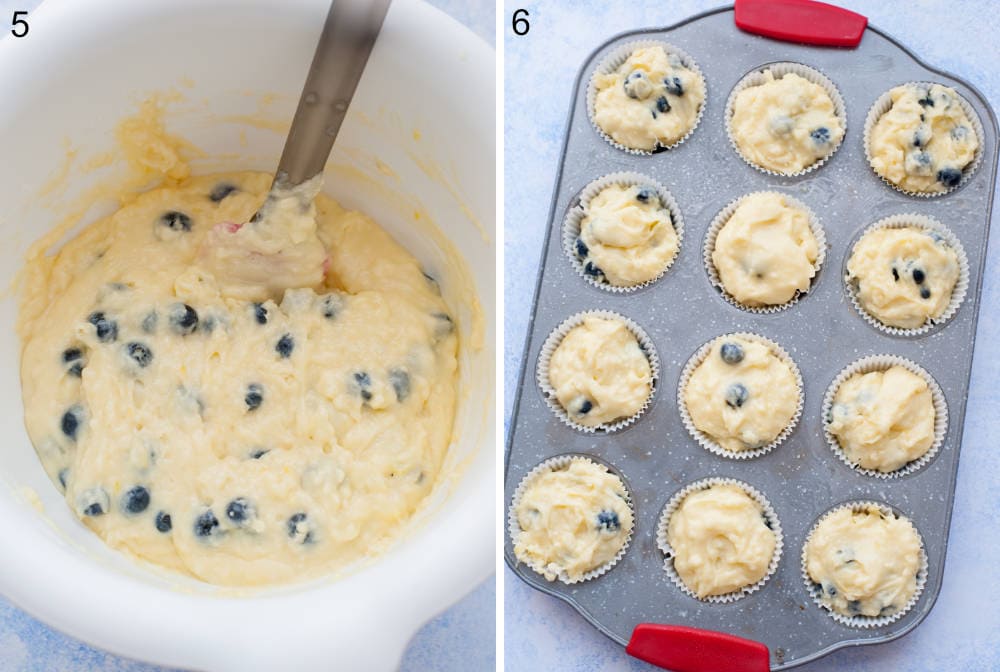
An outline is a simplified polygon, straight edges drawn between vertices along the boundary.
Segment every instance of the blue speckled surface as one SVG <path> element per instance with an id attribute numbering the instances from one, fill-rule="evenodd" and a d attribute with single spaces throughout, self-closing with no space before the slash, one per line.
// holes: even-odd
<path id="1" fill-rule="evenodd" d="M 632 0 L 628 3 L 579 0 L 573 3 L 507 2 L 503 19 L 505 23 L 505 421 L 509 423 L 541 247 L 575 76 L 580 65 L 595 47 L 617 33 L 641 27 L 666 26 L 721 4 L 721 0 Z M 926 621 L 908 636 L 887 644 L 842 650 L 802 668 L 803 672 L 873 670 L 935 671 L 1000 670 L 1000 579 L 994 567 L 1000 541 L 995 531 L 1000 509 L 1000 454 L 991 441 L 1000 431 L 1000 420 L 990 412 L 1000 400 L 992 382 L 1000 375 L 1000 360 L 989 350 L 1000 334 L 1000 319 L 996 312 L 1000 294 L 996 233 L 987 263 L 975 359 L 944 582 L 938 602 Z M 901 41 L 924 61 L 968 80 L 984 94 L 995 110 L 1000 108 L 1000 74 L 995 36 L 1000 29 L 996 3 L 989 0 L 890 2 L 871 0 L 842 0 L 838 3 L 867 15 L 872 23 Z M 582 672 L 656 669 L 626 656 L 622 648 L 599 633 L 565 603 L 532 590 L 505 568 L 505 663 L 509 670 L 572 670 Z M 515 37 L 509 27 L 511 14 L 518 6 L 529 9 L 531 30 L 526 37 Z"/>
<path id="2" fill-rule="evenodd" d="M 414 636 L 405 653 L 399 672 L 461 672 L 492 669 L 495 665 L 495 581 L 491 577 L 460 602 L 427 624 Z M 155 672 L 165 668 L 135 662 L 92 648 L 47 627 L 0 597 L 0 672 Z M 432 4 L 459 20 L 491 45 L 495 43 L 495 7 L 486 0 L 427 0 Z M 12 11 L 31 10 L 39 4 L 39 0 L 0 0 L 0 35 L 8 35 Z"/>

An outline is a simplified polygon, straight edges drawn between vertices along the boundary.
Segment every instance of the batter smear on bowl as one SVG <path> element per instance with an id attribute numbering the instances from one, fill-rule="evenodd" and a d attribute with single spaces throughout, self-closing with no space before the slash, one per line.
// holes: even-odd
<path id="1" fill-rule="evenodd" d="M 168 157 L 156 168 L 165 178 L 159 187 L 125 198 L 118 212 L 89 226 L 53 254 L 38 247 L 29 259 L 19 327 L 23 342 L 22 381 L 26 427 L 44 466 L 80 519 L 110 545 L 149 561 L 220 585 L 253 585 L 300 579 L 333 571 L 385 547 L 431 491 L 450 443 L 456 404 L 458 338 L 455 324 L 434 280 L 425 274 L 417 261 L 366 215 L 345 209 L 321 194 L 304 216 L 315 230 L 287 232 L 298 262 L 281 266 L 286 248 L 276 249 L 274 273 L 304 270 L 312 284 L 277 293 L 266 276 L 257 284 L 212 274 L 222 268 L 212 240 L 243 229 L 260 207 L 272 180 L 270 174 L 244 173 L 190 177 L 170 137 L 145 132 L 140 139 L 147 156 Z"/>

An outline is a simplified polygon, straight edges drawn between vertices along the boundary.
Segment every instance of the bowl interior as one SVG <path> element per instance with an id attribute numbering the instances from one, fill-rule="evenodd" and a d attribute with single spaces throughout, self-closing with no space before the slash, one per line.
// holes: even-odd
<path id="1" fill-rule="evenodd" d="M 218 653 L 219 643 L 238 637 L 262 666 L 319 665 L 335 651 L 344 660 L 392 662 L 415 627 L 487 576 L 493 564 L 495 382 L 494 80 L 493 51 L 452 20 L 417 0 L 395 0 L 328 165 L 325 191 L 345 205 L 369 213 L 438 278 L 446 299 L 458 316 L 462 339 L 460 404 L 455 437 L 445 468 L 461 475 L 441 482 L 403 540 L 376 561 L 333 581 L 236 594 L 141 566 L 106 547 L 75 518 L 43 471 L 23 427 L 16 324 L 18 293 L 11 289 L 0 299 L 0 359 L 7 374 L 0 379 L 0 425 L 8 441 L 0 456 L 0 522 L 18 533 L 19 542 L 5 554 L 0 590 L 29 612 L 71 634 L 123 654 L 172 665 L 236 669 L 240 662 Z M 193 0 L 123 3 L 95 0 L 83 7 L 45 4 L 33 14 L 32 39 L 0 41 L 0 78 L 19 94 L 0 101 L 0 141 L 7 157 L 0 167 L 0 284 L 11 287 L 30 244 L 69 214 L 86 223 L 114 209 L 113 200 L 94 197 L 92 187 L 113 182 L 122 173 L 122 164 L 101 165 L 100 156 L 114 147 L 114 127 L 152 93 L 164 100 L 167 127 L 205 152 L 191 163 L 196 173 L 242 169 L 274 170 L 327 7 L 323 1 L 224 0 L 207 5 Z M 375 631 L 375 615 L 387 644 L 377 652 L 356 653 Z M 157 609 L 136 612 L 135 605 L 152 603 Z"/>

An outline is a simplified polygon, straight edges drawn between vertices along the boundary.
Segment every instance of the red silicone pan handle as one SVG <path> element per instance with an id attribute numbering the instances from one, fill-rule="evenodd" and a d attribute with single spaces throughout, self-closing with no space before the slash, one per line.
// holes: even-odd
<path id="1" fill-rule="evenodd" d="M 764 644 L 723 633 L 682 626 L 651 624 L 639 624 L 635 628 L 625 651 L 630 655 L 673 672 L 770 672 L 769 650 Z"/>
<path id="2" fill-rule="evenodd" d="M 867 17 L 845 9 L 813 0 L 735 0 L 735 23 L 742 30 L 779 40 L 823 46 L 856 47 L 860 42 L 867 23 Z"/>

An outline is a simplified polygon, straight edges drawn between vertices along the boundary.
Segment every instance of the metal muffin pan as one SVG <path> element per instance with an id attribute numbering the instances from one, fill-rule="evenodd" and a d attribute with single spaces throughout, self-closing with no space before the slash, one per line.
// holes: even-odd
<path id="1" fill-rule="evenodd" d="M 997 163 L 997 121 L 982 95 L 963 80 L 925 65 L 892 38 L 870 26 L 856 49 L 834 49 L 779 42 L 741 32 L 734 24 L 732 7 L 700 14 L 670 28 L 642 30 L 617 36 L 591 54 L 578 74 L 552 205 L 506 451 L 505 508 L 521 478 L 542 460 L 565 452 L 593 455 L 611 464 L 625 476 L 634 497 L 636 525 L 631 546 L 622 560 L 604 576 L 579 584 L 550 583 L 516 560 L 509 535 L 504 550 L 507 563 L 527 584 L 570 603 L 594 626 L 621 645 L 627 643 L 637 623 L 675 624 L 728 633 L 766 644 L 773 671 L 794 667 L 845 646 L 890 641 L 910 631 L 927 616 L 941 587 L 969 381 Z M 915 607 L 891 625 L 867 629 L 842 626 L 812 602 L 801 575 L 800 552 L 809 530 L 826 510 L 849 500 L 877 500 L 907 514 L 922 534 L 929 564 L 926 588 Z M 754 331 L 784 346 L 799 367 L 805 383 L 802 419 L 787 441 L 759 459 L 737 460 L 715 456 L 699 446 L 683 427 L 676 405 L 678 380 L 684 363 L 701 345 L 720 334 Z M 684 485 L 709 476 L 733 477 L 756 487 L 774 506 L 785 534 L 785 551 L 777 572 L 760 591 L 730 604 L 706 604 L 684 594 L 668 580 L 654 535 L 663 504 Z M 896 354 L 922 365 L 941 386 L 949 407 L 949 426 L 943 447 L 927 466 L 901 478 L 875 479 L 843 465 L 824 440 L 820 412 L 825 389 L 842 369 L 861 357 L 875 354 Z M 946 224 L 962 242 L 970 262 L 970 288 L 963 304 L 949 322 L 918 337 L 892 337 L 870 326 L 851 306 L 842 275 L 843 261 L 859 231 L 884 216 L 909 212 L 927 214 Z M 637 322 L 651 337 L 661 358 L 661 375 L 652 405 L 633 426 L 613 434 L 586 434 L 563 424 L 547 406 L 535 380 L 539 349 L 550 332 L 569 315 L 591 309 L 616 310 Z M 701 252 L 709 221 L 729 202 L 745 193 L 767 189 L 794 195 L 814 210 L 827 231 L 827 259 L 810 293 L 786 310 L 760 316 L 730 305 L 710 283 Z M 686 228 L 678 259 L 660 280 L 635 292 L 617 294 L 592 286 L 577 274 L 561 246 L 563 219 L 589 181 L 618 170 L 639 172 L 666 186 L 679 204 Z M 986 130 L 982 164 L 967 184 L 951 194 L 931 199 L 910 197 L 886 186 L 866 163 L 862 140 L 864 119 L 877 96 L 898 83 L 932 80 L 955 88 L 973 106 Z M 770 177 L 744 163 L 727 140 L 723 113 L 728 92 L 748 71 L 776 61 L 796 61 L 819 69 L 835 83 L 845 99 L 848 121 L 845 141 L 826 165 L 799 178 Z M 638 39 L 662 39 L 690 53 L 705 74 L 709 91 L 702 123 L 681 146 L 649 156 L 635 156 L 610 146 L 590 125 L 586 108 L 586 86 L 593 70 L 614 46 Z"/>

